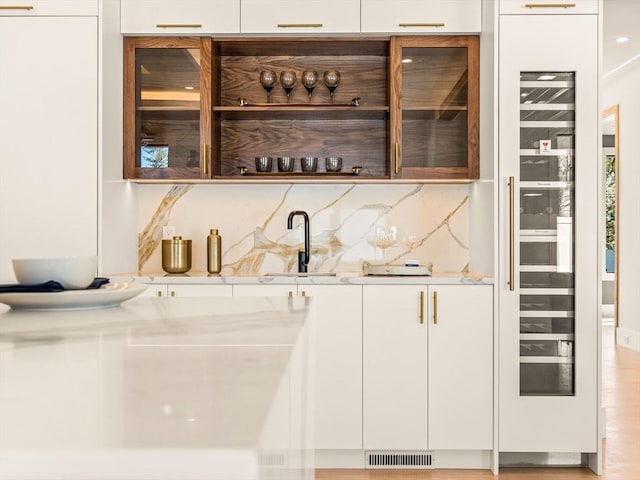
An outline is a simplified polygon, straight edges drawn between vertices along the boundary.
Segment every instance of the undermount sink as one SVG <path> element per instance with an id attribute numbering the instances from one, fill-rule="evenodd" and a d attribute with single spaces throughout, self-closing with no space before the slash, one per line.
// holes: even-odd
<path id="1" fill-rule="evenodd" d="M 312 277 L 318 276 L 331 277 L 336 276 L 336 272 L 280 272 L 276 273 L 265 273 L 264 276 L 270 276 L 275 277 L 279 276 L 292 277 Z"/>

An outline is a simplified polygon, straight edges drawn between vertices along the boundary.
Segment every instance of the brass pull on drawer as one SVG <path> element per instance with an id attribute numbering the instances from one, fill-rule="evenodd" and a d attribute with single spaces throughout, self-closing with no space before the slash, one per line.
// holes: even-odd
<path id="1" fill-rule="evenodd" d="M 401 27 L 444 27 L 446 23 L 438 22 L 433 22 L 431 23 L 399 23 L 398 26 Z"/>
<path id="2" fill-rule="evenodd" d="M 277 26 L 279 28 L 320 28 L 324 27 L 322 23 L 278 23 Z"/>
<path id="3" fill-rule="evenodd" d="M 0 10 L 32 10 L 35 8 L 31 5 L 2 5 L 1 7 L 0 5 Z"/>
<path id="4" fill-rule="evenodd" d="M 574 3 L 530 3 L 525 5 L 526 8 L 573 8 L 577 5 Z"/>
<path id="5" fill-rule="evenodd" d="M 157 29 L 158 28 L 202 28 L 202 24 L 156 24 Z"/>

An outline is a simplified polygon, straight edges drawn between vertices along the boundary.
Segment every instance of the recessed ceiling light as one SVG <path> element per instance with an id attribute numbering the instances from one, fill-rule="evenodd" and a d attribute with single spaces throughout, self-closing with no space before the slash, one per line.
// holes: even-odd
<path id="1" fill-rule="evenodd" d="M 547 81 L 555 79 L 557 77 L 554 75 L 541 75 L 536 79 L 539 80 Z"/>
<path id="2" fill-rule="evenodd" d="M 185 86 L 184 89 L 189 90 L 193 90 L 196 88 L 192 86 Z"/>
<path id="3" fill-rule="evenodd" d="M 402 59 L 402 63 L 408 64 L 406 63 L 411 63 L 414 61 L 410 58 L 404 58 Z"/>
<path id="4" fill-rule="evenodd" d="M 531 104 L 534 102 L 530 100 L 527 100 L 523 103 L 526 104 Z"/>
<path id="5" fill-rule="evenodd" d="M 521 97 L 525 97 L 529 95 L 529 93 L 521 93 L 520 95 Z"/>
<path id="6" fill-rule="evenodd" d="M 624 43 L 629 41 L 629 37 L 623 36 L 616 38 L 615 42 L 616 41 L 618 43 Z"/>

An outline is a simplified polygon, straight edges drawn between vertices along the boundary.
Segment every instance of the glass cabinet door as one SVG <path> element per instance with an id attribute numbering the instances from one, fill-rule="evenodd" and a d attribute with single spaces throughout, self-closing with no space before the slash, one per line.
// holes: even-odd
<path id="1" fill-rule="evenodd" d="M 393 132 L 392 153 L 392 177 L 403 178 L 426 178 L 473 179 L 478 178 L 478 37 L 397 37 L 392 40 L 392 128 Z"/>
<path id="2" fill-rule="evenodd" d="M 575 74 L 562 72 L 520 72 L 520 180 L 518 184 L 519 204 L 520 336 L 520 396 L 545 395 L 575 395 L 575 361 L 574 234 L 575 200 L 574 196 Z"/>
<path id="3" fill-rule="evenodd" d="M 211 39 L 125 38 L 125 178 L 208 178 L 209 155 L 208 148 L 211 142 L 210 100 L 211 64 Z"/>

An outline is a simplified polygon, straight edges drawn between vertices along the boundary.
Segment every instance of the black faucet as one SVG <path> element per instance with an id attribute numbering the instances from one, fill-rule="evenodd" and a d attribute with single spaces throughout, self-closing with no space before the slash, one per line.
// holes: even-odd
<path id="1" fill-rule="evenodd" d="M 297 215 L 302 215 L 304 219 L 304 251 L 298 251 L 298 273 L 307 273 L 307 266 L 309 262 L 310 254 L 310 240 L 309 217 L 305 211 L 293 211 L 288 215 L 287 227 L 290 231 L 293 227 L 293 218 Z"/>

